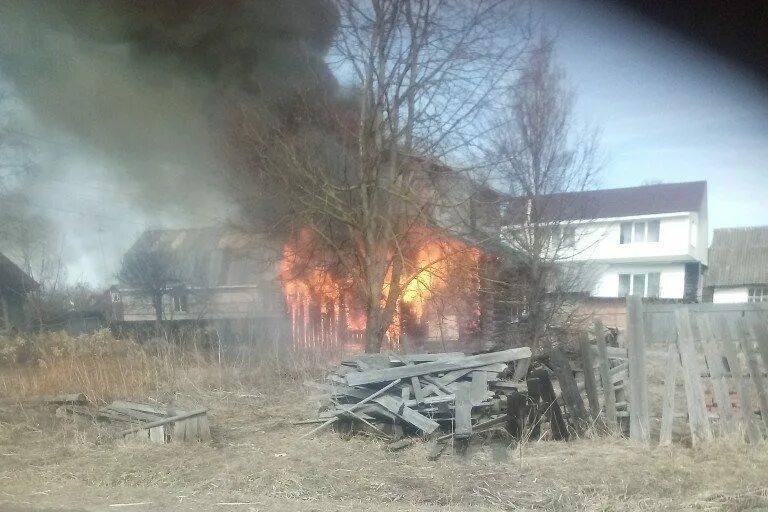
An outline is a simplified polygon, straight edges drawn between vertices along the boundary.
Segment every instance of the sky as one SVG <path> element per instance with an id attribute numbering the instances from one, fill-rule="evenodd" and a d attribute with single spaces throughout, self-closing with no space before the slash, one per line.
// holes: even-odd
<path id="1" fill-rule="evenodd" d="M 543 18 L 555 33 L 558 47 L 558 59 L 577 95 L 575 110 L 579 121 L 599 128 L 602 134 L 600 147 L 605 160 L 601 183 L 604 188 L 632 186 L 653 182 L 707 181 L 710 228 L 768 224 L 768 115 L 768 86 L 741 69 L 659 27 L 633 16 L 610 4 L 581 1 L 551 1 L 543 4 Z"/>
<path id="2" fill-rule="evenodd" d="M 605 161 L 601 182 L 603 188 L 634 186 L 653 182 L 708 181 L 710 228 L 768 224 L 768 106 L 768 85 L 752 78 L 749 74 L 671 33 L 636 18 L 607 4 L 588 1 L 550 1 L 537 4 L 546 27 L 557 37 L 557 58 L 576 94 L 576 121 L 598 128 L 602 134 L 600 148 Z M 228 217 L 226 202 L 211 188 L 211 205 L 181 209 L 172 196 L 149 207 L 136 208 L 138 190 L 130 187 L 130 177 L 115 181 L 111 159 L 63 133 L 41 130 L 34 133 L 32 141 L 43 159 L 54 170 L 43 183 L 34 207 L 54 216 L 61 232 L 61 254 L 69 268 L 68 276 L 71 281 L 88 281 L 98 286 L 112 284 L 121 256 L 143 230 L 149 227 L 188 227 L 211 225 Z M 189 193 L 183 180 L 179 180 L 177 195 L 181 197 Z"/>

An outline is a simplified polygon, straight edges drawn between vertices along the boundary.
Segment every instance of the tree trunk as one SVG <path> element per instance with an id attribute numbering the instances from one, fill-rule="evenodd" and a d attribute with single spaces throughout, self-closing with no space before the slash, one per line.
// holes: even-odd
<path id="1" fill-rule="evenodd" d="M 155 318 L 156 336 L 163 338 L 165 338 L 165 332 L 163 322 L 163 315 L 162 294 L 154 294 L 152 297 L 153 306 L 155 313 Z"/>

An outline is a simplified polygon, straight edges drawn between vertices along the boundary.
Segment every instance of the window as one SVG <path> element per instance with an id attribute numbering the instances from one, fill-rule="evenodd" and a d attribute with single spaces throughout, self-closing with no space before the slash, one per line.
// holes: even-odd
<path id="1" fill-rule="evenodd" d="M 188 295 L 184 292 L 178 292 L 173 294 L 173 304 L 175 312 L 186 312 L 188 309 Z"/>
<path id="2" fill-rule="evenodd" d="M 620 238 L 620 244 L 627 244 L 631 243 L 632 239 L 632 222 L 625 222 L 621 223 Z"/>
<path id="3" fill-rule="evenodd" d="M 645 292 L 646 276 L 645 274 L 633 274 L 633 280 L 632 293 L 635 295 L 645 296 Z"/>
<path id="4" fill-rule="evenodd" d="M 119 303 L 121 299 L 120 294 L 120 293 L 116 291 L 112 291 L 110 295 L 111 295 L 111 302 L 114 303 Z"/>
<path id="5" fill-rule="evenodd" d="M 650 242 L 659 242 L 660 238 L 660 223 L 659 219 L 654 221 L 649 221 L 647 224 L 648 228 L 648 232 L 647 241 Z"/>
<path id="6" fill-rule="evenodd" d="M 553 229 L 552 239 L 551 240 L 553 248 L 557 249 L 562 248 L 572 248 L 575 246 L 576 236 L 576 230 L 574 226 L 558 226 Z"/>
<path id="7" fill-rule="evenodd" d="M 620 228 L 620 244 L 640 243 L 649 242 L 659 242 L 660 222 L 659 220 L 643 222 L 622 222 Z"/>
<path id="8" fill-rule="evenodd" d="M 647 273 L 647 290 L 646 297 L 659 297 L 660 293 L 660 272 L 656 272 L 652 273 Z"/>
<path id="9" fill-rule="evenodd" d="M 630 294 L 630 284 L 631 274 L 619 274 L 619 297 L 625 297 Z"/>
<path id="10" fill-rule="evenodd" d="M 650 273 L 628 274 L 619 274 L 619 286 L 618 293 L 619 297 L 625 297 L 630 294 L 645 297 L 658 297 L 660 293 L 660 273 L 655 272 Z M 768 301 L 768 294 L 766 300 Z"/>
<path id="11" fill-rule="evenodd" d="M 759 302 L 768 302 L 768 287 L 750 287 L 748 290 L 748 302 L 752 303 Z"/>

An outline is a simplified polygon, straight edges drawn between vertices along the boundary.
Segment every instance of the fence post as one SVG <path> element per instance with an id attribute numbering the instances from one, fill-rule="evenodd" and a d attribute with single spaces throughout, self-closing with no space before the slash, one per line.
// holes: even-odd
<path id="1" fill-rule="evenodd" d="M 593 420 L 597 420 L 600 415 L 600 407 L 594 370 L 594 362 L 591 350 L 591 346 L 587 332 L 581 332 L 577 335 L 580 347 L 585 383 L 585 388 L 589 402 L 590 410 Z"/>
<path id="2" fill-rule="evenodd" d="M 647 443 L 649 439 L 649 413 L 647 387 L 647 373 L 645 357 L 645 333 L 643 317 L 642 297 L 630 295 L 627 299 L 627 342 L 629 362 L 630 397 L 630 438 Z"/>
<path id="3" fill-rule="evenodd" d="M 693 446 L 705 441 L 712 439 L 712 434 L 707 413 L 701 379 L 701 371 L 698 361 L 698 355 L 694 343 L 688 310 L 680 308 L 675 311 L 678 334 L 678 348 L 680 352 L 684 380 L 688 413 Z"/>
<path id="4" fill-rule="evenodd" d="M 610 365 L 602 322 L 599 320 L 595 320 L 594 327 L 598 352 L 599 368 L 604 398 L 604 404 L 606 419 L 610 428 L 617 429 L 616 402 L 616 395 L 610 374 Z"/>
<path id="5" fill-rule="evenodd" d="M 670 339 L 668 346 L 665 376 L 665 387 L 662 406 L 662 417 L 659 440 L 659 445 L 663 446 L 671 444 L 674 418 L 674 402 L 676 389 L 677 375 L 680 369 L 680 356 L 678 350 L 676 341 Z"/>
<path id="6" fill-rule="evenodd" d="M 744 318 L 740 318 L 736 320 L 736 327 L 735 331 L 740 335 L 742 350 L 744 351 L 753 384 L 757 392 L 758 402 L 762 420 L 766 427 L 768 427 L 768 394 L 766 391 L 761 365 L 759 364 L 758 355 L 753 344 L 754 336 Z"/>

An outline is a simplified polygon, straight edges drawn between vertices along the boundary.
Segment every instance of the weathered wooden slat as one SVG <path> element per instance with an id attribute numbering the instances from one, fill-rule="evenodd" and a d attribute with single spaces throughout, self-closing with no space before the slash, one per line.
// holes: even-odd
<path id="1" fill-rule="evenodd" d="M 206 414 L 207 410 L 205 409 L 196 409 L 192 411 L 165 418 L 152 422 L 132 427 L 121 432 L 123 436 L 142 430 L 172 423 L 202 414 Z"/>
<path id="2" fill-rule="evenodd" d="M 484 371 L 471 371 L 471 378 L 472 378 L 470 387 L 471 403 L 475 406 L 477 406 L 484 402 L 487 398 L 488 392 L 488 373 Z"/>
<path id="3" fill-rule="evenodd" d="M 439 424 L 416 411 L 404 405 L 403 402 L 389 395 L 384 395 L 374 399 L 375 402 L 383 406 L 383 407 L 417 428 L 428 434 L 433 432 L 439 428 Z"/>
<path id="4" fill-rule="evenodd" d="M 424 400 L 424 395 L 422 387 L 419 378 L 414 376 L 415 377 L 411 377 L 411 386 L 413 390 L 415 399 L 419 403 Z"/>
<path id="5" fill-rule="evenodd" d="M 678 349 L 680 353 L 685 387 L 686 399 L 693 447 L 712 439 L 712 433 L 706 408 L 703 388 L 700 375 L 701 371 L 696 350 L 688 311 L 682 307 L 675 311 L 678 334 Z"/>
<path id="6" fill-rule="evenodd" d="M 644 321 L 642 299 L 638 296 L 629 295 L 627 299 L 627 343 L 629 363 L 630 401 L 631 405 L 630 426 L 630 438 L 639 441 L 648 443 L 650 436 L 649 410 L 648 399 L 648 379 L 646 366 Z"/>
<path id="7" fill-rule="evenodd" d="M 394 363 L 402 361 L 402 357 L 406 357 L 408 361 L 415 363 L 431 362 L 452 359 L 459 359 L 467 356 L 462 352 L 449 352 L 445 353 L 423 354 L 408 354 L 403 356 L 397 355 L 390 355 L 390 361 Z"/>
<path id="8" fill-rule="evenodd" d="M 722 351 L 726 358 L 736 387 L 738 391 L 738 396 L 740 412 L 741 428 L 749 441 L 756 442 L 763 438 L 757 426 L 753 421 L 752 407 L 749 386 L 749 378 L 745 375 L 734 338 L 735 334 L 727 322 L 721 325 L 721 331 L 712 330 L 718 340 Z"/>
<path id="9" fill-rule="evenodd" d="M 315 434 L 325 429 L 338 420 L 340 414 L 352 411 L 359 408 L 383 394 L 390 389 L 400 383 L 401 379 L 395 379 L 387 385 L 360 401 L 342 410 L 335 416 L 327 420 L 326 422 L 307 433 L 301 437 L 305 438 Z"/>
<path id="10" fill-rule="evenodd" d="M 768 325 L 764 322 L 760 322 L 753 320 L 750 325 L 755 338 L 762 361 L 763 376 L 765 375 L 765 371 L 768 370 Z"/>
<path id="11" fill-rule="evenodd" d="M 595 379 L 594 364 L 591 347 L 587 332 L 581 332 L 578 337 L 581 353 L 586 392 L 589 403 L 591 416 L 595 420 L 599 418 L 601 409 L 598 396 L 597 384 Z"/>
<path id="12" fill-rule="evenodd" d="M 561 395 L 575 424 L 576 428 L 582 431 L 588 427 L 589 423 L 588 415 L 566 356 L 559 348 L 552 351 L 550 358 L 557 376 L 561 391 Z"/>
<path id="13" fill-rule="evenodd" d="M 524 358 L 516 361 L 514 370 L 512 378 L 513 381 L 525 381 L 531 362 L 531 358 Z"/>
<path id="14" fill-rule="evenodd" d="M 458 438 L 466 438 L 470 436 L 472 432 L 471 417 L 472 409 L 471 388 L 471 384 L 466 382 L 457 383 L 454 417 L 454 435 Z"/>
<path id="15" fill-rule="evenodd" d="M 664 392 L 662 402 L 662 415 L 659 442 L 661 446 L 671 444 L 674 420 L 675 416 L 674 403 L 676 390 L 677 376 L 680 371 L 680 358 L 678 349 L 675 342 L 669 342 L 666 360 L 666 367 L 664 381 Z"/>
<path id="16" fill-rule="evenodd" d="M 77 393 L 75 394 L 67 394 L 51 396 L 40 396 L 32 401 L 43 402 L 54 405 L 63 405 L 67 404 L 76 405 L 84 405 L 89 403 L 84 393 Z"/>
<path id="17" fill-rule="evenodd" d="M 603 325 L 600 320 L 596 320 L 594 325 L 598 354 L 598 363 L 603 393 L 605 416 L 609 427 L 616 428 L 616 408 L 615 391 L 613 388 L 610 371 L 610 363 L 607 351 L 607 346 L 603 332 Z"/>
<path id="18" fill-rule="evenodd" d="M 757 351 L 753 343 L 755 337 L 751 330 L 750 326 L 745 322 L 743 318 L 739 318 L 735 323 L 735 330 L 740 336 L 742 349 L 746 357 L 747 364 L 750 371 L 752 383 L 757 392 L 758 400 L 758 404 L 763 422 L 766 428 L 768 428 L 768 394 L 766 390 L 764 378 L 762 378 L 759 357 Z"/>
<path id="19" fill-rule="evenodd" d="M 437 361 L 394 368 L 370 370 L 365 372 L 351 373 L 346 376 L 347 383 L 352 386 L 362 385 L 389 381 L 397 379 L 426 375 L 438 372 L 445 372 L 470 368 L 475 368 L 490 364 L 513 361 L 531 356 L 531 349 L 526 347 L 484 354 L 446 361 Z"/>
<path id="20" fill-rule="evenodd" d="M 606 346 L 607 355 L 609 359 L 628 359 L 628 349 L 626 348 Z M 592 350 L 593 356 L 597 357 L 598 353 L 598 346 L 592 346 Z M 596 336 L 596 340 L 602 338 L 604 343 L 605 341 L 604 336 Z"/>
<path id="21" fill-rule="evenodd" d="M 727 379 L 725 377 L 725 369 L 723 363 L 723 358 L 716 344 L 710 323 L 709 318 L 703 315 L 698 315 L 697 322 L 699 329 L 699 333 L 704 351 L 708 370 L 715 394 L 715 398 L 717 402 L 720 429 L 723 434 L 730 434 L 733 430 L 732 413 L 732 409 Z"/>

